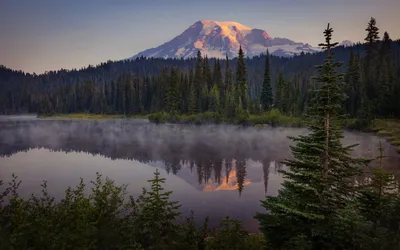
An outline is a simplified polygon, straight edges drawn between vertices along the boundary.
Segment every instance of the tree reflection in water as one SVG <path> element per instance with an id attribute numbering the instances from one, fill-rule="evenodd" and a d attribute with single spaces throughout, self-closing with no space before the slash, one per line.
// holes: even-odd
<path id="1" fill-rule="evenodd" d="M 191 172 L 197 173 L 197 179 L 204 192 L 223 190 L 238 190 L 240 196 L 244 189 L 254 179 L 261 178 L 264 183 L 265 194 L 267 194 L 270 173 L 282 167 L 280 162 L 284 159 L 290 157 L 289 146 L 291 142 L 287 137 L 307 132 L 303 129 L 262 129 L 223 125 L 204 125 L 200 126 L 178 125 L 157 125 L 142 122 L 138 123 L 134 120 L 112 120 L 92 121 L 70 120 L 39 120 L 0 122 L 0 156 L 7 157 L 22 151 L 27 151 L 34 148 L 45 148 L 53 151 L 74 152 L 83 152 L 95 155 L 100 155 L 114 159 L 133 159 L 146 164 L 161 162 L 167 173 L 177 175 L 184 168 L 189 168 Z M 259 162 L 262 167 L 259 172 L 262 176 L 248 176 L 248 161 Z M 389 165 L 398 164 L 399 160 L 392 157 Z"/>

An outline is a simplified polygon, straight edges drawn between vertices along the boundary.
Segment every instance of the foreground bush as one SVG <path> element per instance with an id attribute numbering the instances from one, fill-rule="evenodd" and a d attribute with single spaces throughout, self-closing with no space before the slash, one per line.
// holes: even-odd
<path id="1" fill-rule="evenodd" d="M 67 189 L 63 198 L 58 202 L 49 195 L 46 181 L 42 185 L 42 193 L 41 198 L 33 195 L 28 199 L 21 198 L 18 194 L 18 188 L 20 184 L 16 176 L 0 194 L 0 249 L 165 249 L 262 249 L 263 242 L 259 235 L 250 235 L 243 228 L 240 222 L 227 218 L 222 222 L 221 227 L 213 230 L 209 229 L 207 219 L 201 228 L 195 227 L 193 215 L 180 225 L 177 220 L 180 215 L 178 202 L 170 201 L 170 192 L 164 192 L 162 185 L 165 181 L 156 170 L 154 179 L 150 180 L 151 186 L 150 190 L 143 189 L 142 194 L 138 197 L 130 196 L 129 200 L 123 200 L 127 190 L 125 185 L 119 186 L 107 178 L 104 180 L 101 175 L 97 174 L 97 180 L 92 183 L 90 195 L 84 195 L 85 185 L 82 179 L 76 187 Z"/>

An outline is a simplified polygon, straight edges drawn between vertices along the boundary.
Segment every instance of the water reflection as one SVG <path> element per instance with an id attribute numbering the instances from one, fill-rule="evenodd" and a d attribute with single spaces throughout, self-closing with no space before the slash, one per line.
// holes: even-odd
<path id="1" fill-rule="evenodd" d="M 253 164 L 262 163 L 264 172 L 264 181 L 267 188 L 268 179 L 265 175 L 272 161 L 279 162 L 287 156 L 289 141 L 286 136 L 305 131 L 299 130 L 272 130 L 266 133 L 253 128 L 246 129 L 232 126 L 203 126 L 159 125 L 138 123 L 123 120 L 105 121 L 71 121 L 49 120 L 2 122 L 0 124 L 0 156 L 8 157 L 18 152 L 39 148 L 49 149 L 54 152 L 83 152 L 108 157 L 112 159 L 123 159 L 136 160 L 142 163 L 161 166 L 169 173 L 176 175 L 184 168 L 196 173 L 198 183 L 204 192 L 224 190 L 237 190 L 240 195 L 245 187 L 252 182 L 252 179 L 259 177 L 259 173 L 250 172 L 250 177 L 247 172 L 249 161 Z M 272 155 L 274 159 L 269 159 Z"/>
<path id="2" fill-rule="evenodd" d="M 40 180 L 47 179 L 54 192 L 61 194 L 67 186 L 76 184 L 79 176 L 88 181 L 94 178 L 97 171 L 115 180 L 118 184 L 127 183 L 130 194 L 138 195 L 154 171 L 154 166 L 165 170 L 160 173 L 167 178 L 166 188 L 174 191 L 173 198 L 181 202 L 184 215 L 194 210 L 201 220 L 207 215 L 217 223 L 222 217 L 229 216 L 241 219 L 249 230 L 257 230 L 257 223 L 253 218 L 254 213 L 262 211 L 259 201 L 266 195 L 277 195 L 282 179 L 278 172 L 282 167 L 281 161 L 290 157 L 289 147 L 291 142 L 287 137 L 306 133 L 306 129 L 286 129 L 244 128 L 233 126 L 217 126 L 157 125 L 148 123 L 142 120 L 110 120 L 98 121 L 22 119 L 0 119 L 0 179 L 8 179 L 13 171 L 22 178 L 24 191 L 28 194 L 38 191 Z M 358 156 L 375 157 L 379 138 L 368 134 L 358 133 L 346 133 L 345 144 L 360 143 L 354 154 Z M 384 165 L 399 176 L 399 156 L 389 144 L 383 143 L 385 154 L 389 157 L 384 160 Z"/>
<path id="3" fill-rule="evenodd" d="M 8 157 L 18 152 L 27 151 L 34 148 L 44 148 L 56 152 L 83 152 L 115 159 L 121 159 L 136 160 L 142 163 L 159 166 L 165 168 L 166 172 L 176 175 L 184 168 L 196 173 L 199 188 L 206 192 L 225 190 L 237 190 L 240 196 L 246 187 L 255 180 L 264 182 L 264 191 L 267 195 L 271 165 L 275 170 L 282 167 L 280 162 L 284 159 L 290 157 L 289 146 L 291 142 L 286 137 L 306 133 L 305 129 L 268 129 L 246 128 L 231 126 L 213 126 L 155 125 L 133 120 L 78 121 L 68 120 L 41 120 L 28 120 L 0 121 L 0 156 Z M 374 155 L 373 150 L 380 138 L 364 134 L 348 133 L 345 140 L 350 143 L 355 142 L 361 143 L 355 155 L 370 157 Z M 398 156 L 386 142 L 384 146 L 388 157 L 386 165 L 397 168 L 399 160 Z M 262 171 L 249 171 L 248 164 L 259 165 Z"/>

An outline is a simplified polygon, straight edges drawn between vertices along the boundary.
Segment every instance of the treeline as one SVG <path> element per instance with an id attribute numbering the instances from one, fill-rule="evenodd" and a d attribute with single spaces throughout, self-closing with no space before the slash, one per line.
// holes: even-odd
<path id="1" fill-rule="evenodd" d="M 84 112 L 97 113 L 123 114 L 130 115 L 164 111 L 169 113 L 194 114 L 208 111 L 217 112 L 227 117 L 244 116 L 248 113 L 258 113 L 274 106 L 284 113 L 299 116 L 307 111 L 310 90 L 319 87 L 311 78 L 315 71 L 313 65 L 323 62 L 326 52 L 299 55 L 292 58 L 283 58 L 267 55 L 263 55 L 249 59 L 240 51 L 237 59 L 229 60 L 209 59 L 198 53 L 197 58 L 185 60 L 181 59 L 153 59 L 141 58 L 131 61 L 109 62 L 80 70 L 50 72 L 37 76 L 9 70 L 5 68 L 0 69 L 0 113 L 36 112 L 43 114 Z M 347 99 L 344 106 L 346 113 L 368 120 L 372 117 L 400 117 L 400 41 L 391 41 L 389 34 L 385 32 L 381 40 L 373 17 L 367 27 L 366 43 L 348 47 L 340 47 L 333 49 L 337 58 L 346 64 L 337 70 L 345 75 Z"/>

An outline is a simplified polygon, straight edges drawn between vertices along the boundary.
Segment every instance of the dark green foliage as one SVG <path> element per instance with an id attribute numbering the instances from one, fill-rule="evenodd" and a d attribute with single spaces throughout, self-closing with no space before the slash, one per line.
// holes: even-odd
<path id="1" fill-rule="evenodd" d="M 196 98 L 196 110 L 197 112 L 201 112 L 202 110 L 202 91 L 204 83 L 204 75 L 203 71 L 204 71 L 203 65 L 203 61 L 202 56 L 200 51 L 198 51 L 196 62 L 194 78 L 194 82 Z"/>
<path id="2" fill-rule="evenodd" d="M 287 83 L 284 78 L 282 70 L 281 72 L 280 70 L 279 75 L 277 81 L 275 95 L 275 102 L 274 106 L 280 110 L 282 110 L 284 112 L 288 112 L 291 100 L 289 98 L 289 89 L 287 85 Z"/>
<path id="3" fill-rule="evenodd" d="M 151 186 L 151 190 L 149 191 L 143 190 L 143 192 L 135 202 L 136 208 L 131 212 L 131 216 L 135 219 L 131 222 L 135 228 L 133 229 L 139 233 L 131 240 L 139 239 L 142 247 L 146 249 L 159 249 L 167 247 L 171 249 L 175 249 L 177 243 L 174 239 L 178 238 L 179 232 L 178 224 L 175 224 L 178 215 L 180 215 L 178 210 L 179 206 L 178 202 L 168 200 L 172 192 L 173 191 L 165 192 L 161 184 L 165 183 L 165 178 L 159 178 L 160 173 L 156 170 L 154 179 L 150 180 Z"/>
<path id="4" fill-rule="evenodd" d="M 264 110 L 268 110 L 274 103 L 273 102 L 273 97 L 271 83 L 270 61 L 270 59 L 268 51 L 267 50 L 266 61 L 265 66 L 264 79 L 261 92 L 261 104 L 264 109 Z M 277 93 L 275 98 L 277 98 L 278 92 L 278 86 L 277 89 Z M 280 92 L 283 89 L 279 89 Z"/>
<path id="5" fill-rule="evenodd" d="M 180 99 L 178 85 L 179 87 L 179 73 L 176 69 L 172 68 L 169 83 L 167 86 L 166 101 L 167 112 L 175 113 L 178 111 L 179 103 Z"/>
<path id="6" fill-rule="evenodd" d="M 355 195 L 354 191 L 353 178 L 360 172 L 354 164 L 358 161 L 350 156 L 351 147 L 343 147 L 340 141 L 342 130 L 335 123 L 340 113 L 340 104 L 343 99 L 341 79 L 343 77 L 334 70 L 341 65 L 333 60 L 333 54 L 331 50 L 337 43 L 331 43 L 332 29 L 328 26 L 324 33 L 327 42 L 319 45 L 327 50 L 327 57 L 323 65 L 317 66 L 320 75 L 314 78 L 321 86 L 315 90 L 315 96 L 311 102 L 312 106 L 309 110 L 312 120 L 309 128 L 311 132 L 309 135 L 293 138 L 296 145 L 291 147 L 294 159 L 283 162 L 289 169 L 281 171 L 285 178 L 282 188 L 277 197 L 268 197 L 262 202 L 262 206 L 269 210 L 269 214 L 258 214 L 257 217 L 260 221 L 262 230 L 273 249 L 285 249 L 298 246 L 302 249 L 335 249 L 335 240 L 331 233 L 331 228 L 337 220 L 337 212 L 346 207 L 346 201 Z M 281 232 L 278 236 L 276 232 Z"/>
<path id="7" fill-rule="evenodd" d="M 377 85 L 377 79 L 378 75 L 377 70 L 378 65 L 379 39 L 379 30 L 376 26 L 376 20 L 373 18 L 371 18 L 367 28 L 367 36 L 364 40 L 367 42 L 366 51 L 366 55 L 364 59 L 365 91 L 366 98 L 364 101 L 370 111 L 377 112 L 374 105 L 375 101 L 377 98 L 377 94 L 379 89 L 379 85 Z"/>
<path id="8" fill-rule="evenodd" d="M 196 94 L 194 85 L 191 81 L 189 88 L 188 99 L 188 114 L 192 114 L 196 113 L 196 99 L 197 101 Z"/>
<path id="9" fill-rule="evenodd" d="M 33 195 L 25 200 L 18 195 L 18 188 L 21 182 L 14 176 L 8 187 L 0 191 L 0 249 L 156 249 L 263 249 L 263 238 L 250 236 L 238 220 L 224 219 L 220 227 L 212 230 L 208 227 L 208 218 L 200 228 L 195 225 L 193 214 L 184 223 L 177 223 L 180 215 L 178 202 L 170 201 L 171 191 L 164 191 L 163 186 L 165 179 L 160 177 L 160 173 L 156 170 L 153 180 L 149 180 L 151 186 L 149 190 L 144 189 L 139 197 L 130 197 L 126 199 L 126 185 L 118 186 L 113 181 L 98 174 L 96 181 L 91 182 L 92 186 L 88 195 L 86 193 L 87 188 L 82 179 L 75 188 L 68 188 L 62 200 L 57 201 L 49 194 L 46 182 L 42 184 L 42 196 Z M 4 188 L 1 181 L 0 188 Z"/>
<path id="10" fill-rule="evenodd" d="M 359 53 L 355 55 L 352 50 L 350 53 L 350 59 L 346 76 L 346 81 L 345 94 L 347 95 L 345 103 L 345 106 L 347 113 L 354 117 L 360 114 L 359 111 L 361 108 L 361 100 L 363 96 L 363 91 L 365 91 L 364 87 L 361 80 L 361 65 Z"/>
<path id="11" fill-rule="evenodd" d="M 231 91 L 233 82 L 232 75 L 232 69 L 230 67 L 228 56 L 226 56 L 225 65 L 225 70 L 224 87 L 225 85 L 224 92 L 227 93 L 229 91 Z"/>
<path id="12" fill-rule="evenodd" d="M 170 121 L 170 117 L 169 113 L 163 112 L 163 111 L 161 112 L 153 113 L 148 116 L 148 118 L 150 122 L 159 123 L 166 123 Z"/>
<path id="13" fill-rule="evenodd" d="M 220 96 L 219 89 L 215 83 L 210 91 L 209 95 L 209 99 L 208 106 L 209 104 L 208 110 L 212 112 L 216 112 L 220 111 Z"/>
<path id="14" fill-rule="evenodd" d="M 208 90 L 210 90 L 212 88 L 213 84 L 213 79 L 212 75 L 211 66 L 210 66 L 208 57 L 207 56 L 204 58 L 203 73 L 203 78 L 205 85 L 206 83 L 207 89 Z"/>
<path id="15" fill-rule="evenodd" d="M 243 227 L 239 221 L 226 217 L 221 223 L 220 227 L 215 231 L 213 236 L 207 239 L 207 250 L 237 250 L 246 249 L 250 250 L 255 249 L 262 249 L 262 247 L 265 243 L 262 237 L 258 235 L 249 235 L 247 231 Z"/>
<path id="16" fill-rule="evenodd" d="M 360 214 L 371 224 L 369 229 L 368 236 L 372 239 L 370 249 L 400 249 L 400 238 L 399 234 L 400 230 L 400 217 L 399 215 L 400 203 L 399 183 L 395 179 L 393 174 L 385 171 L 383 168 L 382 159 L 385 157 L 381 142 L 379 144 L 379 154 L 376 158 L 379 163 L 379 167 L 374 169 L 369 173 L 370 177 L 361 187 L 358 199 L 360 206 Z"/>
<path id="17" fill-rule="evenodd" d="M 247 71 L 246 70 L 246 66 L 244 60 L 244 53 L 241 47 L 240 46 L 238 57 L 236 73 L 236 90 L 237 100 L 240 100 L 241 104 L 240 106 L 239 104 L 239 108 L 243 108 L 243 110 L 247 110 L 248 108 L 248 87 L 246 79 L 246 75 Z"/>
<path id="18" fill-rule="evenodd" d="M 213 75 L 214 73 L 213 80 L 214 78 L 214 83 L 218 88 L 220 94 L 219 99 L 220 99 L 220 103 L 224 103 L 224 96 L 226 88 L 225 83 L 223 77 L 219 59 L 217 59 L 215 65 Z"/>

